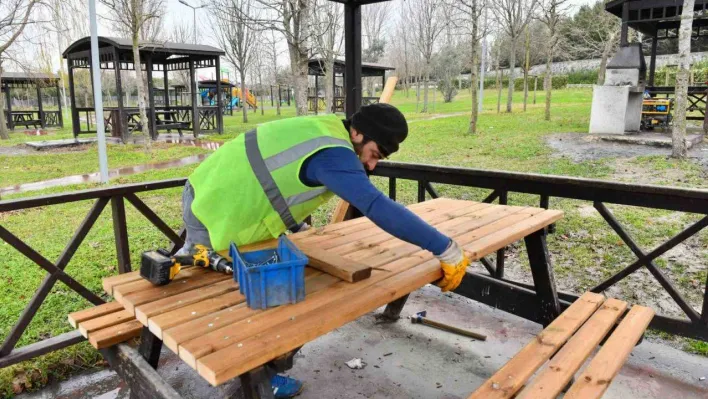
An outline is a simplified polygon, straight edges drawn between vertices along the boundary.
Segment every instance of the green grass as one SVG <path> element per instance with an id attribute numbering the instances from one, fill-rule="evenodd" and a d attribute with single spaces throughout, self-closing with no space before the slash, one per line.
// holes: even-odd
<path id="1" fill-rule="evenodd" d="M 432 115 L 416 113 L 414 91 L 407 99 L 401 91 L 396 93 L 392 102 L 401 108 L 411 122 L 409 137 L 392 159 L 398 161 L 608 179 L 612 179 L 615 172 L 613 159 L 579 163 L 554 155 L 544 142 L 548 133 L 587 132 L 591 95 L 591 90 L 562 90 L 555 93 L 552 121 L 543 120 L 543 93 L 525 114 L 517 103 L 512 114 L 496 113 L 496 95 L 494 91 L 485 92 L 484 111 L 480 116 L 478 135 L 466 135 L 470 95 L 464 91 L 450 104 L 435 103 L 435 114 L 466 114 L 426 121 Z M 548 237 L 560 290 L 582 292 L 636 259 L 588 202 L 553 198 L 550 206 L 565 211 L 565 218 L 557 223 L 557 232 Z M 49 259 L 56 259 L 91 206 L 91 201 L 0 213 L 0 223 Z M 0 396 L 12 395 L 12 381 L 27 381 L 26 388 L 36 388 L 52 378 L 64 378 L 72 372 L 95 365 L 99 358 L 90 346 L 82 344 L 0 370 Z M 0 245 L 0 256 L 4 261 L 0 273 L 0 339 L 5 337 L 45 275 L 41 269 L 5 245 Z M 14 157 L 0 156 L 0 166 L 11 167 L 11 174 L 3 170 L 0 186 L 96 171 L 96 147 L 91 145 L 85 152 L 58 154 L 53 153 Z M 115 274 L 115 248 L 109 207 L 99 219 L 65 270 L 96 293 L 101 294 L 100 279 Z M 648 251 L 696 220 L 697 216 L 623 206 L 609 206 L 641 246 Z M 19 347 L 72 330 L 66 321 L 67 313 L 89 307 L 88 303 L 58 282 L 19 342 Z M 662 184 L 673 183 L 663 177 L 670 171 L 693 187 L 708 187 L 701 168 L 691 161 L 674 161 L 659 157 L 640 157 L 629 161 Z M 109 146 L 109 164 L 111 168 L 177 158 L 203 151 L 192 147 L 155 145 L 148 155 L 141 146 Z M 699 300 L 707 271 L 681 256 L 674 259 L 666 255 L 657 261 L 663 272 L 675 281 L 692 304 Z M 167 246 L 167 239 L 129 204 L 126 204 L 132 263 L 137 266 L 139 254 L 146 249 Z M 180 192 L 178 188 L 138 194 L 174 230 L 181 226 Z M 264 114 L 249 112 L 249 124 L 242 123 L 240 114 L 225 118 L 225 135 L 209 135 L 210 140 L 228 140 L 265 122 L 294 115 L 293 107 L 284 109 L 280 117 L 270 108 Z M 196 165 L 163 170 L 155 170 L 111 180 L 111 184 L 146 182 L 189 175 Z M 441 185 L 435 185 L 441 195 L 478 201 L 488 194 L 488 190 Z M 690 240 L 694 262 L 708 264 L 708 230 Z M 509 268 L 517 267 L 529 282 L 528 263 L 519 245 L 510 248 Z M 401 203 L 413 203 L 416 199 L 416 184 L 400 180 L 396 189 Z M 83 184 L 14 195 L 7 198 L 17 198 L 89 188 L 98 184 Z M 538 197 L 511 193 L 509 203 L 516 205 L 538 205 Z M 334 205 L 334 200 L 313 214 L 315 225 L 324 225 Z M 684 349 L 707 356 L 705 342 L 685 340 Z M 633 302 L 651 301 L 651 298 L 635 298 L 631 285 L 622 285 L 620 293 Z M 14 132 L 10 144 L 2 141 L 1 145 L 15 145 L 33 139 Z M 374 183 L 386 193 L 388 179 L 373 178 Z"/>

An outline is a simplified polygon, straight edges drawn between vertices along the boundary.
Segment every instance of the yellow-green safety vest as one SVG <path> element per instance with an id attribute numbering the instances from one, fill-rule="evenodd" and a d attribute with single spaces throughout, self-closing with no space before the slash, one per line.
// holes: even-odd
<path id="1" fill-rule="evenodd" d="M 194 190 L 194 198 L 191 208 L 194 214 L 207 228 L 213 248 L 218 251 L 227 249 L 231 240 L 239 246 L 277 237 L 287 230 L 292 230 L 316 209 L 331 198 L 333 194 L 324 186 L 310 187 L 300 182 L 300 170 L 304 162 L 309 156 L 322 149 L 332 147 L 344 147 L 353 150 L 349 134 L 341 119 L 334 115 L 298 117 L 265 123 L 225 144 L 200 164 L 189 178 Z"/>

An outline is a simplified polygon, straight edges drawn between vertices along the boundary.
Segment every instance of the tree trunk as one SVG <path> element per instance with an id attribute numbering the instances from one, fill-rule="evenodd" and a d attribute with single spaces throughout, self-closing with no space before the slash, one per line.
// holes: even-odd
<path id="1" fill-rule="evenodd" d="M 334 84 L 333 80 L 334 66 L 334 58 L 326 60 L 325 73 L 325 113 L 330 113 L 334 112 Z"/>
<path id="2" fill-rule="evenodd" d="M 276 104 L 276 113 L 279 117 L 281 114 L 281 89 L 279 84 L 278 86 L 278 94 Z"/>
<path id="3" fill-rule="evenodd" d="M 496 75 L 497 97 L 497 113 L 501 113 L 501 109 L 502 85 L 502 72 L 500 68 L 500 55 L 498 52 L 496 62 Z"/>
<path id="4" fill-rule="evenodd" d="M 301 53 L 301 49 L 293 44 L 288 43 L 288 46 L 291 59 L 291 70 L 295 93 L 294 93 L 296 109 L 296 115 L 300 116 L 308 114 L 308 60 L 306 52 Z"/>
<path id="5" fill-rule="evenodd" d="M 545 103 L 545 120 L 550 121 L 551 115 L 551 107 L 552 85 L 552 70 L 551 65 L 553 56 L 553 52 L 552 45 L 549 45 L 548 57 L 547 58 L 545 75 L 544 80 L 544 85 L 546 94 Z"/>
<path id="6" fill-rule="evenodd" d="M 515 55 L 516 42 L 517 38 L 512 38 L 511 42 L 509 66 L 509 78 L 506 109 L 507 114 L 512 112 L 513 94 L 514 90 L 515 72 L 516 62 Z"/>
<path id="7" fill-rule="evenodd" d="M 0 92 L 0 139 L 7 140 L 9 139 L 9 130 L 7 124 L 7 118 L 5 112 L 5 101 L 6 93 Z M 3 71 L 1 59 L 0 60 L 0 76 L 2 75 Z"/>
<path id="8" fill-rule="evenodd" d="M 605 45 L 605 46 L 601 55 L 601 59 L 598 73 L 598 77 L 597 84 L 599 85 L 603 85 L 605 80 L 606 70 L 608 59 L 613 46 L 613 40 L 608 40 Z"/>
<path id="9" fill-rule="evenodd" d="M 470 88 L 471 94 L 471 110 L 470 121 L 468 129 L 468 134 L 477 134 L 477 125 L 479 110 L 478 85 L 479 75 L 479 57 L 477 37 L 477 25 L 475 22 L 472 35 L 471 58 Z"/>
<path id="10" fill-rule="evenodd" d="M 416 75 L 416 111 L 417 113 L 419 109 L 420 97 L 420 82 L 421 78 L 419 74 L 417 77 Z"/>
<path id="11" fill-rule="evenodd" d="M 262 69 L 259 64 L 259 67 L 258 78 L 260 93 L 260 97 L 261 99 L 260 104 L 261 114 L 263 117 L 264 113 L 265 102 L 264 97 L 264 93 L 262 81 L 262 76 L 261 71 Z"/>
<path id="12" fill-rule="evenodd" d="M 242 109 L 242 115 L 243 123 L 248 123 L 248 112 L 247 107 L 248 107 L 246 91 L 245 78 L 245 72 L 244 68 L 239 70 L 240 78 L 240 91 L 241 97 L 239 101 L 241 105 Z"/>
<path id="13" fill-rule="evenodd" d="M 688 102 L 688 82 L 691 64 L 691 39 L 693 22 L 694 6 L 694 0 L 684 0 L 683 9 L 679 33 L 679 56 L 678 69 L 676 75 L 676 85 L 675 89 L 676 101 L 673 130 L 672 135 L 672 157 L 679 158 L 686 158 L 687 154 L 686 135 L 686 117 Z"/>
<path id="14" fill-rule="evenodd" d="M 149 131 L 150 122 L 147 118 L 145 96 L 145 90 L 142 77 L 143 73 L 142 68 L 139 50 L 139 31 L 134 31 L 132 37 L 134 67 L 136 75 L 136 82 L 138 94 L 138 105 L 141 124 L 141 130 L 143 134 L 145 146 L 146 150 L 150 150 L 151 144 L 151 137 Z M 102 116 L 96 115 L 97 118 Z"/>
<path id="15" fill-rule="evenodd" d="M 525 53 L 524 79 L 524 93 L 523 106 L 523 110 L 525 113 L 527 109 L 528 97 L 528 80 L 530 65 L 530 34 L 528 24 L 526 30 Z"/>
<path id="16" fill-rule="evenodd" d="M 429 60 L 426 60 L 425 65 L 425 82 L 424 91 L 423 108 L 420 113 L 427 113 L 428 111 L 428 106 L 429 84 L 429 79 L 430 75 L 429 70 Z"/>

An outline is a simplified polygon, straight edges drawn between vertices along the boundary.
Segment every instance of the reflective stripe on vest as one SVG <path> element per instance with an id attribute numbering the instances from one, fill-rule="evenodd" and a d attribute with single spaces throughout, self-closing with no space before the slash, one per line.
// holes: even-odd
<path id="1" fill-rule="evenodd" d="M 257 135 L 255 130 L 251 130 L 245 134 L 245 149 L 247 157 L 254 174 L 264 191 L 272 207 L 279 215 L 284 224 L 289 230 L 294 231 L 298 225 L 290 211 L 289 207 L 268 169 L 258 146 Z"/>
<path id="2" fill-rule="evenodd" d="M 316 149 L 326 145 L 343 145 L 351 148 L 351 144 L 349 141 L 327 136 L 322 136 L 298 144 L 294 146 L 269 157 L 265 159 L 265 163 L 269 171 L 272 172 L 280 168 L 298 160 Z"/>

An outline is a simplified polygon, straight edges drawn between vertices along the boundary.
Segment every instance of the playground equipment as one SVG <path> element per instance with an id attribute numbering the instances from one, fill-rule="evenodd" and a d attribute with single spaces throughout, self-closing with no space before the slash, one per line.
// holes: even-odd
<path id="1" fill-rule="evenodd" d="M 252 109 L 257 109 L 257 102 L 256 97 L 252 94 L 250 90 L 246 89 L 246 102 Z M 240 88 L 232 88 L 232 105 L 239 107 L 239 101 L 241 97 L 241 92 Z M 234 102 L 235 99 L 235 104 Z"/>
<path id="2" fill-rule="evenodd" d="M 673 118 L 672 111 L 674 99 L 655 99 L 649 98 L 643 100 L 641 119 L 641 128 L 644 130 L 651 130 L 655 127 L 668 128 L 671 123 Z"/>

